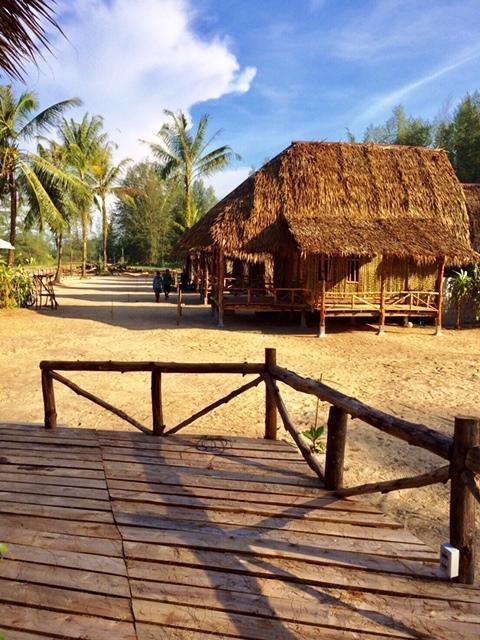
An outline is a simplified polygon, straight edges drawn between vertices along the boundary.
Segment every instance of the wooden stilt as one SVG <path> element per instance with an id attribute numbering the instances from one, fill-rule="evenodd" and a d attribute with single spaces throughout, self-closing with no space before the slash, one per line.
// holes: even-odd
<path id="1" fill-rule="evenodd" d="M 162 375 L 160 371 L 154 369 L 151 376 L 151 390 L 152 406 L 153 428 L 153 435 L 161 436 L 165 428 L 163 421 L 162 395 L 161 390 Z"/>
<path id="2" fill-rule="evenodd" d="M 225 263 L 223 250 L 219 249 L 218 256 L 217 274 L 218 274 L 217 302 L 218 312 L 218 327 L 221 328 L 224 326 L 223 321 L 223 314 L 224 312 L 223 307 L 224 285 L 224 267 Z"/>
<path id="3" fill-rule="evenodd" d="M 265 411 L 265 438 L 267 439 L 276 440 L 277 436 L 277 411 L 275 402 L 266 384 Z M 267 374 L 270 367 L 276 365 L 276 349 L 272 348 L 265 348 L 265 367 Z"/>
<path id="4" fill-rule="evenodd" d="M 325 279 L 322 279 L 321 284 L 321 291 L 320 314 L 320 322 L 318 336 L 322 338 L 326 336 L 326 283 Z"/>
<path id="5" fill-rule="evenodd" d="M 386 300 L 385 290 L 386 286 L 383 260 L 382 258 L 381 271 L 381 280 L 380 303 L 380 309 L 378 335 L 384 335 L 386 311 L 385 298 Z"/>
<path id="6" fill-rule="evenodd" d="M 50 429 L 55 429 L 57 425 L 57 418 L 53 382 L 53 378 L 50 370 L 44 368 L 41 373 L 42 390 L 44 405 L 44 416 L 45 428 Z"/>
<path id="7" fill-rule="evenodd" d="M 439 258 L 437 263 L 438 267 L 436 285 L 436 291 L 438 295 L 437 300 L 437 305 L 436 328 L 435 335 L 439 337 L 442 333 L 442 324 L 443 302 L 443 285 L 445 265 L 445 257 Z"/>
<path id="8" fill-rule="evenodd" d="M 453 448 L 450 469 L 451 484 L 450 503 L 450 543 L 460 551 L 460 557 L 458 582 L 465 584 L 473 584 L 475 577 L 475 498 L 461 476 L 466 469 L 466 459 L 468 451 L 480 444 L 480 419 L 468 417 L 455 417 Z"/>

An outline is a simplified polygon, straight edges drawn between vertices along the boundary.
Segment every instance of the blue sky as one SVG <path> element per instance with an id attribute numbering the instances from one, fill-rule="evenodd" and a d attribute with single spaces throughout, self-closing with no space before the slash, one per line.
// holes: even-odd
<path id="1" fill-rule="evenodd" d="M 251 167 L 258 168 L 264 160 L 277 154 L 293 140 L 345 140 L 347 127 L 360 138 L 368 124 L 386 121 L 393 107 L 402 102 L 410 114 L 430 118 L 451 107 L 467 92 L 480 88 L 480 0 L 134 0 L 59 0 L 59 20 L 69 40 L 53 35 L 55 53 L 31 68 L 27 84 L 38 92 L 42 105 L 76 95 L 84 99 L 84 107 L 71 115 L 80 117 L 85 110 L 105 116 L 105 127 L 119 146 L 119 157 L 129 156 L 137 160 L 147 155 L 147 149 L 137 139 L 152 139 L 164 120 L 163 108 L 187 110 L 194 121 L 205 112 L 211 114 L 212 130 L 222 129 L 217 143 L 229 143 L 243 160 L 212 181 L 220 197 L 245 178 Z"/>

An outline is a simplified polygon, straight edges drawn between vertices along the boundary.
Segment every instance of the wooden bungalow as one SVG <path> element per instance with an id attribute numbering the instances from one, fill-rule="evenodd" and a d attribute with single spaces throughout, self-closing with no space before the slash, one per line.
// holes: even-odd
<path id="1" fill-rule="evenodd" d="M 200 287 L 218 313 L 218 323 L 222 327 L 224 312 L 232 310 L 320 312 L 319 335 L 325 335 L 326 316 L 378 316 L 381 334 L 387 316 L 424 316 L 436 318 L 437 332 L 441 330 L 442 286 L 445 265 L 466 263 L 477 257 L 470 243 L 468 218 L 463 191 L 444 150 L 364 144 L 313 142 L 295 142 L 252 175 L 216 205 L 180 239 L 178 247 L 189 254 L 198 271 Z"/>

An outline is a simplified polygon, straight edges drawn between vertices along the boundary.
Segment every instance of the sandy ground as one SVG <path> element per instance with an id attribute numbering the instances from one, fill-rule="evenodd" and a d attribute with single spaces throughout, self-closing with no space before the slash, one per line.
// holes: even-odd
<path id="1" fill-rule="evenodd" d="M 187 305 L 180 328 L 176 326 L 175 295 L 169 303 L 154 304 L 149 279 L 139 276 L 120 276 L 85 280 L 69 279 L 57 291 L 60 304 L 59 310 L 0 310 L 0 420 L 4 422 L 42 422 L 43 411 L 38 363 L 43 359 L 161 360 L 168 361 L 262 361 L 265 347 L 276 347 L 278 364 L 325 382 L 376 407 L 451 434 L 454 415 L 479 415 L 480 372 L 479 329 L 446 332 L 439 338 L 434 337 L 432 327 L 388 327 L 385 336 L 377 337 L 374 327 L 364 323 L 352 328 L 348 321 L 327 325 L 327 339 L 315 338 L 313 331 L 284 323 L 267 323 L 251 315 L 227 316 L 224 330 L 216 329 L 208 307 Z M 346 479 L 348 485 L 420 473 L 444 464 L 439 458 L 385 435 L 356 420 L 349 422 Z M 441 486 L 398 492 L 376 499 L 426 541 L 435 544 L 448 540 L 448 487 Z M 167 426 L 172 426 L 203 406 L 242 384 L 241 376 L 183 375 L 164 375 L 164 413 Z M 71 378 L 146 424 L 150 424 L 150 384 L 148 374 L 75 373 Z M 192 432 L 262 436 L 263 427 L 264 388 L 255 388 L 188 428 Z M 57 407 L 59 423 L 72 426 L 125 429 L 127 424 L 57 384 Z M 314 424 L 317 407 L 315 398 L 286 389 L 283 397 L 298 426 L 307 428 Z M 319 404 L 319 422 L 324 424 L 329 406 Z M 192 293 L 190 303 L 198 299 Z"/>

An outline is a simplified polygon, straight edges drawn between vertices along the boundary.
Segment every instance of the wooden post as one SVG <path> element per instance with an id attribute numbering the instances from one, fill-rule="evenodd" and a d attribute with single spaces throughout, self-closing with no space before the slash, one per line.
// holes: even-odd
<path id="1" fill-rule="evenodd" d="M 224 326 L 223 321 L 223 313 L 224 281 L 224 274 L 225 266 L 224 255 L 223 251 L 219 248 L 218 255 L 218 263 L 217 267 L 218 279 L 217 299 L 218 317 L 218 327 L 221 328 Z"/>
<path id="2" fill-rule="evenodd" d="M 275 402 L 266 385 L 265 408 L 265 438 L 267 439 L 276 440 L 277 436 L 277 410 Z M 265 365 L 266 371 L 268 374 L 270 366 L 276 366 L 276 349 L 272 348 L 265 348 Z"/>
<path id="3" fill-rule="evenodd" d="M 181 286 L 182 287 L 181 282 L 177 283 L 177 308 L 176 323 L 178 327 L 180 325 L 180 321 L 182 314 L 182 301 L 183 297 L 182 290 Z"/>
<path id="4" fill-rule="evenodd" d="M 44 403 L 44 418 L 45 428 L 50 429 L 55 429 L 57 425 L 57 417 L 54 392 L 53 381 L 50 370 L 48 369 L 42 369 L 41 375 L 43 399 Z"/>
<path id="5" fill-rule="evenodd" d="M 327 441 L 325 471 L 325 488 L 329 490 L 336 490 L 343 487 L 343 476 L 347 429 L 348 414 L 342 410 L 333 405 L 330 408 L 327 426 Z"/>
<path id="6" fill-rule="evenodd" d="M 151 377 L 151 390 L 152 406 L 153 428 L 153 435 L 158 436 L 162 435 L 165 428 L 163 421 L 163 417 L 162 400 L 161 389 L 162 375 L 160 370 L 153 370 Z"/>
<path id="7" fill-rule="evenodd" d="M 209 276 L 209 272 L 208 270 L 209 266 L 208 257 L 206 253 L 202 251 L 203 263 L 203 304 L 207 305 L 208 303 Z"/>
<path id="8" fill-rule="evenodd" d="M 445 257 L 442 257 L 437 260 L 438 267 L 436 283 L 436 291 L 438 295 L 437 300 L 436 330 L 434 334 L 439 337 L 442 333 L 442 324 L 443 302 L 443 285 L 445 265 Z"/>
<path id="9" fill-rule="evenodd" d="M 326 283 L 325 279 L 322 279 L 321 284 L 320 320 L 318 337 L 322 338 L 326 336 Z"/>
<path id="10" fill-rule="evenodd" d="M 460 551 L 459 575 L 457 581 L 464 584 L 473 584 L 475 568 L 475 499 L 471 492 L 462 479 L 462 474 L 466 469 L 466 457 L 470 448 L 480 445 L 480 419 L 471 417 L 455 417 L 454 436 L 450 470 L 451 483 L 450 504 L 450 544 Z"/>
<path id="11" fill-rule="evenodd" d="M 384 270 L 383 260 L 382 259 L 381 270 L 381 280 L 380 303 L 380 307 L 379 324 L 378 335 L 384 335 L 385 319 L 386 314 L 385 301 L 385 286 L 386 286 Z"/>

